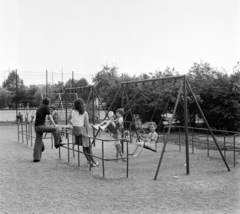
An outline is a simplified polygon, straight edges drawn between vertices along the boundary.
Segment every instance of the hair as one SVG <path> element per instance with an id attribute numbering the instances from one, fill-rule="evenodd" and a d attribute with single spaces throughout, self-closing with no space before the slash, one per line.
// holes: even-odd
<path id="1" fill-rule="evenodd" d="M 114 116 L 114 112 L 113 111 L 109 111 L 108 113 L 108 117 L 113 117 Z"/>
<path id="2" fill-rule="evenodd" d="M 50 101 L 51 102 L 50 98 L 46 97 L 42 100 L 42 104 L 47 105 L 49 105 Z"/>
<path id="3" fill-rule="evenodd" d="M 155 122 L 151 122 L 148 124 L 148 128 L 151 124 L 152 125 L 156 128 L 157 126 Z"/>
<path id="4" fill-rule="evenodd" d="M 122 116 L 124 112 L 125 111 L 121 108 L 117 109 L 116 112 L 117 112 Z"/>
<path id="5" fill-rule="evenodd" d="M 82 114 L 84 113 L 85 109 L 85 105 L 84 101 L 80 98 L 79 98 L 75 100 L 74 103 L 74 109 L 79 112 L 79 114 L 83 115 Z"/>

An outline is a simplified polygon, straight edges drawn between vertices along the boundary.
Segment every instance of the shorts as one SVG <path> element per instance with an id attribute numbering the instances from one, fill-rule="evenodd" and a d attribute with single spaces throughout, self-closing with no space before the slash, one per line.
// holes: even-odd
<path id="1" fill-rule="evenodd" d="M 115 141 L 114 143 L 115 147 L 117 145 L 121 145 L 120 140 L 119 141 Z"/>

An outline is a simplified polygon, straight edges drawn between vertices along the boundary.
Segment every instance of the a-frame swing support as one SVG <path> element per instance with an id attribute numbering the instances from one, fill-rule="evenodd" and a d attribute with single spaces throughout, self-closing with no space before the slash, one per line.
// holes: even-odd
<path id="1" fill-rule="evenodd" d="M 177 101 L 176 101 L 173 113 L 168 130 L 166 138 L 163 143 L 163 147 L 159 161 L 155 175 L 154 180 L 156 180 L 158 175 L 163 157 L 167 143 L 168 137 L 171 129 L 174 116 L 176 112 L 177 107 L 182 90 L 182 86 L 184 86 L 184 107 L 185 135 L 186 155 L 186 173 L 188 174 L 190 173 L 189 166 L 189 156 L 188 137 L 188 119 L 187 100 L 187 86 L 193 98 L 196 105 L 197 105 L 198 109 L 201 114 L 203 119 L 207 126 L 210 133 L 225 164 L 229 172 L 230 170 L 230 169 L 220 149 L 216 139 L 206 119 L 198 102 L 191 88 L 191 87 L 186 78 L 186 76 L 183 77 L 183 81 L 181 84 L 178 94 Z"/>

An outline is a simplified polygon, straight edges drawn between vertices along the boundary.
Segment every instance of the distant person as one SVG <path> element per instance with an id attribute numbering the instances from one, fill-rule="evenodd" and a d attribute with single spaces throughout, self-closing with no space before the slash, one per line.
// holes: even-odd
<path id="1" fill-rule="evenodd" d="M 23 122 L 23 116 L 20 111 L 19 113 L 16 117 L 16 121 L 19 122 Z"/>
<path id="2" fill-rule="evenodd" d="M 35 128 L 36 136 L 33 155 L 34 162 L 39 162 L 41 158 L 42 153 L 45 149 L 43 141 L 42 142 L 43 134 L 44 132 L 51 133 L 52 133 L 54 137 L 54 141 L 55 147 L 56 149 L 65 144 L 60 143 L 62 142 L 62 141 L 60 133 L 59 128 L 55 123 L 50 113 L 49 106 L 49 105 L 51 101 L 49 98 L 44 98 L 42 102 L 42 106 L 39 107 L 36 112 Z M 47 126 L 45 125 L 45 121 L 47 114 L 53 126 Z"/>

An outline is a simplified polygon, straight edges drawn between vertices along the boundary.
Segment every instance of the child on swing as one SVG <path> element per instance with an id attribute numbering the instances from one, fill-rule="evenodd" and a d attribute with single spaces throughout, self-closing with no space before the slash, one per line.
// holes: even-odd
<path id="1" fill-rule="evenodd" d="M 156 152 L 154 146 L 153 148 L 153 144 L 155 147 L 155 142 L 157 141 L 158 135 L 155 130 L 156 128 L 157 127 L 155 122 L 150 122 L 148 126 L 148 127 L 150 131 L 150 132 L 144 140 L 145 141 L 137 142 L 137 144 L 134 150 L 131 154 L 134 156 L 132 157 L 138 157 L 142 151 L 144 147 L 145 148 Z M 142 139 L 141 135 L 140 138 L 141 139 Z"/>
<path id="2" fill-rule="evenodd" d="M 116 149 L 116 159 L 118 159 L 120 155 L 120 157 L 124 157 L 122 152 L 120 140 L 119 134 L 120 135 L 123 128 L 123 118 L 122 116 L 124 112 L 123 113 L 123 109 L 120 108 L 116 110 L 116 115 L 115 120 L 113 116 L 114 116 L 113 112 L 110 111 L 108 114 L 109 120 L 106 120 L 99 124 L 99 126 L 93 127 L 97 129 L 99 128 L 104 131 L 107 129 L 108 129 L 114 134 L 113 136 L 116 140 L 114 144 Z M 120 162 L 122 161 L 118 160 L 116 161 Z M 126 161 L 124 158 L 123 161 Z"/>
<path id="3" fill-rule="evenodd" d="M 92 125 L 92 127 L 96 130 L 100 129 L 99 128 L 103 130 L 104 132 L 106 128 L 106 127 L 103 126 L 107 124 L 107 127 L 113 120 L 114 122 L 115 115 L 114 117 L 114 113 L 113 111 L 109 111 L 107 115 L 107 118 L 98 125 Z"/>
<path id="4" fill-rule="evenodd" d="M 97 130 L 100 129 L 103 131 L 106 131 L 107 129 L 114 134 L 117 134 L 118 132 L 118 126 L 119 128 L 120 124 L 123 124 L 123 117 L 122 119 L 123 110 L 121 109 L 117 109 L 116 114 L 116 116 L 115 117 L 113 111 L 109 111 L 108 114 L 108 120 L 105 120 L 101 122 L 98 126 L 92 125 L 93 128 Z"/>

